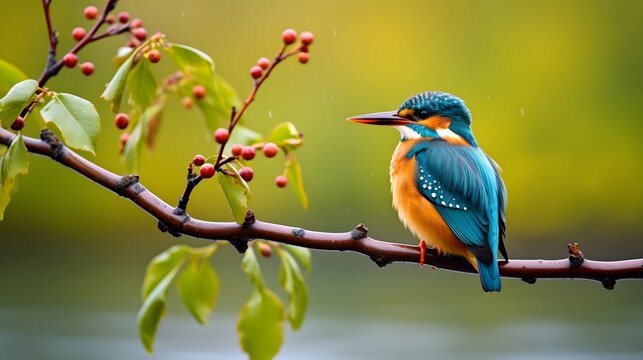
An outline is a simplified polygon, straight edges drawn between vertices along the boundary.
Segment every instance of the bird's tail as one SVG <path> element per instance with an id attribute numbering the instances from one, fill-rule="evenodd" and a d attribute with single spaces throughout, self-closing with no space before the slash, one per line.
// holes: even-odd
<path id="1" fill-rule="evenodd" d="M 501 284 L 498 266 L 497 260 L 497 256 L 493 256 L 493 261 L 487 265 L 478 259 L 477 262 L 479 275 L 483 289 L 488 292 L 494 291 L 499 292 L 501 291 Z"/>

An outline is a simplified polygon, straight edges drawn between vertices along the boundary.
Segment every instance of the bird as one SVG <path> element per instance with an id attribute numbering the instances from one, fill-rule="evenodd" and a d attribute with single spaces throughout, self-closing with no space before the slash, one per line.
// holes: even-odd
<path id="1" fill-rule="evenodd" d="M 508 257 L 504 242 L 506 225 L 505 211 L 507 203 L 507 193 L 498 164 L 481 149 L 473 134 L 471 113 L 462 99 L 449 93 L 436 91 L 427 91 L 412 96 L 403 102 L 397 110 L 359 115 L 347 118 L 354 123 L 391 126 L 399 130 L 401 137 L 390 162 L 390 177 L 393 205 L 405 226 L 420 239 L 420 265 L 423 265 L 427 244 L 442 254 L 462 256 L 472 265 L 479 274 L 483 290 L 489 292 L 501 292 L 501 284 L 498 263 L 498 251 L 508 262 Z"/>

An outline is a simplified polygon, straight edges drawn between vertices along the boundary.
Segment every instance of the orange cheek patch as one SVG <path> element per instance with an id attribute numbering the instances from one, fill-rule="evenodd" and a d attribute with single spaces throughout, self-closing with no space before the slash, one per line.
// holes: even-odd
<path id="1" fill-rule="evenodd" d="M 451 122 L 450 118 L 442 116 L 432 116 L 427 119 L 420 122 L 420 124 L 421 124 L 430 128 L 434 130 L 441 129 L 445 129 L 449 127 Z"/>
<path id="2" fill-rule="evenodd" d="M 410 118 L 414 115 L 414 110 L 412 109 L 407 109 L 404 109 L 398 112 L 398 116 L 409 119 Z"/>

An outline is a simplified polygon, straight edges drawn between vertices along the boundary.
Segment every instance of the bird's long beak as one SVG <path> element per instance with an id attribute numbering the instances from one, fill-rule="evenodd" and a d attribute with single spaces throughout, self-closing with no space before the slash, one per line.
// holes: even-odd
<path id="1" fill-rule="evenodd" d="M 390 125 L 388 126 L 401 125 L 406 124 L 412 122 L 408 120 L 397 115 L 397 111 L 388 111 L 386 112 L 382 112 L 365 114 L 349 117 L 347 120 L 359 123 L 377 125 Z"/>

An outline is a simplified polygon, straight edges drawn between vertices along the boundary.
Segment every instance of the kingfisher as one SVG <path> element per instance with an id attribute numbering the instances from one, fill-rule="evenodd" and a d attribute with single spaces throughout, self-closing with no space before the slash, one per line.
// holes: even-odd
<path id="1" fill-rule="evenodd" d="M 405 100 L 397 110 L 359 115 L 347 119 L 357 123 L 394 126 L 401 133 L 401 139 L 393 154 L 390 165 L 390 178 L 393 203 L 403 224 L 420 239 L 421 260 L 419 265 L 423 265 L 427 245 L 432 246 L 440 253 L 461 256 L 467 259 L 479 274 L 482 287 L 485 291 L 501 291 L 501 284 L 498 263 L 498 250 L 508 262 L 504 240 L 506 224 L 505 212 L 507 195 L 498 164 L 481 149 L 472 132 L 472 117 L 463 100 L 449 93 L 429 91 L 417 94 Z"/>

